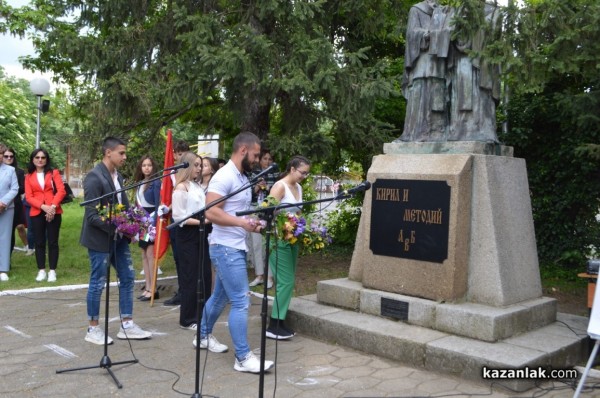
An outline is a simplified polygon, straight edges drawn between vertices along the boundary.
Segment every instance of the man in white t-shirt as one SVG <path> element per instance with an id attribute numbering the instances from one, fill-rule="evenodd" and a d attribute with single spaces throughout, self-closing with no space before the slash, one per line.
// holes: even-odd
<path id="1" fill-rule="evenodd" d="M 235 351 L 235 360 L 234 369 L 241 372 L 260 373 L 260 361 L 250 349 L 247 338 L 248 311 L 250 303 L 246 258 L 246 236 L 248 232 L 260 232 L 260 224 L 253 219 L 236 216 L 236 212 L 247 210 L 251 202 L 251 190 L 247 189 L 208 209 L 205 216 L 214 224 L 209 244 L 210 258 L 216 270 L 216 278 L 214 290 L 206 304 L 202 315 L 200 348 L 207 348 L 213 352 L 225 352 L 229 348 L 222 344 L 211 334 L 215 323 L 229 301 L 231 305 L 228 321 L 229 328 Z M 249 182 L 245 174 L 251 172 L 258 162 L 260 153 L 260 140 L 256 135 L 243 131 L 234 139 L 232 156 L 228 163 L 217 171 L 209 183 L 206 199 L 207 205 L 237 190 Z M 275 364 L 271 361 L 265 361 L 264 370 L 268 370 Z"/>

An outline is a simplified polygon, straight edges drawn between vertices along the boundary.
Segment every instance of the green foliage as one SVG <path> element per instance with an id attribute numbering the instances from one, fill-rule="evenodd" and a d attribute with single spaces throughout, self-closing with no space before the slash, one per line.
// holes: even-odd
<path id="1" fill-rule="evenodd" d="M 77 112 L 77 134 L 84 136 L 88 147 L 82 151 L 93 157 L 102 137 L 110 134 L 132 140 L 132 152 L 136 155 L 151 151 L 159 141 L 162 127 L 178 120 L 200 132 L 217 132 L 227 142 L 241 129 L 255 132 L 277 153 L 285 157 L 298 153 L 308 154 L 315 161 L 334 161 L 341 158 L 338 151 L 342 148 L 364 166 L 397 131 L 396 119 L 389 110 L 385 112 L 387 121 L 380 120 L 374 108 L 385 109 L 384 98 L 397 95 L 399 78 L 396 55 L 401 53 L 403 19 L 410 1 L 395 0 L 264 2 L 206 2 L 199 4 L 185 0 L 124 3 L 118 0 L 111 0 L 95 6 L 83 1 L 37 0 L 32 6 L 19 8 L 1 7 L 0 29 L 22 35 L 24 27 L 32 29 L 37 55 L 23 60 L 26 67 L 51 71 L 72 86 Z"/>
<path id="2" fill-rule="evenodd" d="M 326 224 L 335 244 L 343 246 L 354 246 L 361 216 L 364 197 L 364 193 L 360 193 L 351 198 L 343 200 L 337 204 L 337 208 L 328 214 L 328 218 Z"/>
<path id="3" fill-rule="evenodd" d="M 570 266 L 581 265 L 593 246 L 598 247 L 600 240 L 600 226 L 596 219 L 600 194 L 600 167 L 596 158 L 581 150 L 586 143 L 597 141 L 600 136 L 600 123 L 595 125 L 586 123 L 584 128 L 577 128 L 577 120 L 581 115 L 564 101 L 568 98 L 575 102 L 577 97 L 588 95 L 582 92 L 568 95 L 574 85 L 569 80 L 562 80 L 550 86 L 542 93 L 517 95 L 512 98 L 509 108 L 509 122 L 512 127 L 509 134 L 500 137 L 504 142 L 515 147 L 515 156 L 525 158 L 527 163 L 533 213 L 540 261 L 555 262 Z"/>
<path id="4" fill-rule="evenodd" d="M 27 97 L 26 92 L 13 80 L 8 80 L 0 79 L 0 142 L 1 142 L 15 149 L 17 157 L 20 161 L 20 167 L 22 167 L 30 152 L 35 141 L 35 121 L 34 116 L 35 108 Z"/>

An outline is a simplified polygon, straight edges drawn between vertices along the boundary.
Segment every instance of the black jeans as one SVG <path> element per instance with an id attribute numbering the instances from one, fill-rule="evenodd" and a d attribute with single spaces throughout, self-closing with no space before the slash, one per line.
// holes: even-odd
<path id="1" fill-rule="evenodd" d="M 211 264 L 208 251 L 208 242 L 206 238 L 201 246 L 199 232 L 197 226 L 176 227 L 176 237 L 179 262 L 178 278 L 179 284 L 179 293 L 181 302 L 180 311 L 180 326 L 188 326 L 196 322 L 199 325 L 204 304 L 211 294 L 212 280 L 212 275 Z M 201 280 L 199 290 L 198 287 L 198 281 L 199 273 Z M 198 294 L 200 294 L 200 307 L 198 304 Z M 203 260 L 200 265 L 200 256 Z"/>
<path id="2" fill-rule="evenodd" d="M 53 220 L 48 222 L 45 217 L 45 212 L 39 215 L 30 218 L 33 226 L 35 241 L 35 252 L 37 265 L 38 269 L 45 269 L 46 245 L 46 241 L 48 246 L 48 256 L 49 268 L 56 271 L 59 255 L 59 234 L 61 223 L 61 214 L 56 214 Z"/>

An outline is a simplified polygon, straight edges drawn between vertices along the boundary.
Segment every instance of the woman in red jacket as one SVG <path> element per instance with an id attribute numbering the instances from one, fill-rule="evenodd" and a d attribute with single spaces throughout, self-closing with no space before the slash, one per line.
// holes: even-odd
<path id="1" fill-rule="evenodd" d="M 62 210 L 60 204 L 66 193 L 63 182 L 58 170 L 51 168 L 51 158 L 46 150 L 39 148 L 32 152 L 28 166 L 28 173 L 25 178 L 25 193 L 27 202 L 31 205 L 30 213 L 35 239 L 35 252 L 38 271 L 36 281 L 40 282 L 46 279 L 50 282 L 56 282 L 56 271 L 59 254 L 59 244 L 58 244 Z M 48 244 L 48 251 L 49 271 L 46 275 L 45 263 L 46 250 L 46 240 Z"/>

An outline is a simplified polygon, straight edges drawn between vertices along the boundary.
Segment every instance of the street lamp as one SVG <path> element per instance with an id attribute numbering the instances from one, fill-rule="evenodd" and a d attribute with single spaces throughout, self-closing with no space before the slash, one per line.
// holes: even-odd
<path id="1" fill-rule="evenodd" d="M 37 121 L 36 144 L 36 148 L 40 148 L 40 121 L 41 111 L 48 111 L 49 101 L 44 101 L 44 107 L 42 107 L 42 97 L 48 93 L 50 89 L 50 83 L 46 79 L 42 78 L 36 78 L 30 81 L 30 88 L 32 92 L 36 95 L 38 99 L 37 108 Z"/>

